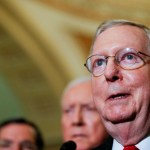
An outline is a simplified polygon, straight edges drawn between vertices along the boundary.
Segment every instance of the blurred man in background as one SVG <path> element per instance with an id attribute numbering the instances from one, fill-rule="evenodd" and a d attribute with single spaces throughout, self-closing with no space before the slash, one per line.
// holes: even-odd
<path id="1" fill-rule="evenodd" d="M 102 123 L 99 115 L 96 109 L 92 99 L 91 82 L 89 78 L 86 77 L 84 78 L 77 79 L 71 82 L 66 88 L 63 93 L 61 104 L 62 112 L 61 125 L 62 123 L 62 132 L 64 141 L 68 141 L 71 140 L 75 142 L 77 146 L 77 150 L 89 150 L 94 149 L 103 143 L 108 136 L 108 135 Z"/>
<path id="2" fill-rule="evenodd" d="M 0 124 L 0 150 L 43 150 L 44 146 L 44 142 L 41 134 L 38 128 L 34 123 L 27 120 L 23 118 L 16 118 L 14 119 L 6 120 Z"/>

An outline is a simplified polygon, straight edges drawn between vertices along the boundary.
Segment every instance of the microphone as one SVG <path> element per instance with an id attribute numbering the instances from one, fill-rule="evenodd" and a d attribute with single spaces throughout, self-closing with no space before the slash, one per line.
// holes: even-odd
<path id="1" fill-rule="evenodd" d="M 76 143 L 73 141 L 68 141 L 64 143 L 63 144 L 60 149 L 61 150 L 76 150 Z"/>

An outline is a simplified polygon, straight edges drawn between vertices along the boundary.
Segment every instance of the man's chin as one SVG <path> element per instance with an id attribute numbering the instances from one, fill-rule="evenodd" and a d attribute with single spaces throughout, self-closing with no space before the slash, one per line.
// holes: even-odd
<path id="1" fill-rule="evenodd" d="M 87 143 L 88 142 L 86 138 L 81 137 L 77 137 L 73 139 L 74 142 L 75 140 L 75 142 L 80 144 L 85 143 Z"/>
<path id="2" fill-rule="evenodd" d="M 88 143 L 77 143 L 77 150 L 85 150 L 90 149 L 88 145 L 86 144 Z"/>
<path id="3" fill-rule="evenodd" d="M 106 117 L 106 121 L 108 121 L 114 124 L 124 123 L 129 122 L 134 120 L 136 116 L 134 112 L 133 114 L 121 116 L 122 115 L 117 115 L 113 116 L 112 114 L 112 116 L 108 116 Z"/>

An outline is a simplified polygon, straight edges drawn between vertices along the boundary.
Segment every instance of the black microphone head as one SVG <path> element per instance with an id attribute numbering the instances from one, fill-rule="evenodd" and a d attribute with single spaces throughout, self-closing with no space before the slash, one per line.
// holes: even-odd
<path id="1" fill-rule="evenodd" d="M 73 141 L 68 141 L 64 143 L 63 144 L 60 149 L 61 150 L 76 150 L 76 143 Z"/>

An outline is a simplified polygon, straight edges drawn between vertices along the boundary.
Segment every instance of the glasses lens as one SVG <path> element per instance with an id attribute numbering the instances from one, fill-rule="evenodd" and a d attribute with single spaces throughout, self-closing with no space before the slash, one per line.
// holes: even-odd
<path id="1" fill-rule="evenodd" d="M 115 57 L 116 58 L 116 62 L 124 69 L 135 69 L 141 67 L 144 63 L 143 59 L 141 58 L 136 50 L 129 48 L 124 49 L 119 51 L 118 52 Z"/>
<path id="2" fill-rule="evenodd" d="M 90 57 L 89 57 L 87 61 L 87 65 L 88 69 L 91 73 L 93 73 L 94 76 L 98 76 L 102 74 L 106 66 L 106 58 L 104 56 L 94 55 Z"/>
<path id="3" fill-rule="evenodd" d="M 126 48 L 124 49 L 123 49 L 117 52 L 115 56 L 106 56 L 108 57 L 99 55 L 93 55 L 87 59 L 86 66 L 89 71 L 95 76 L 99 76 L 102 75 L 106 67 L 108 58 L 111 57 L 115 57 L 115 61 L 121 68 L 129 70 L 136 69 L 144 65 L 145 64 L 144 57 L 143 59 L 144 55 L 146 58 L 146 56 L 150 57 L 150 56 L 141 52 L 139 52 L 131 48 Z"/>

